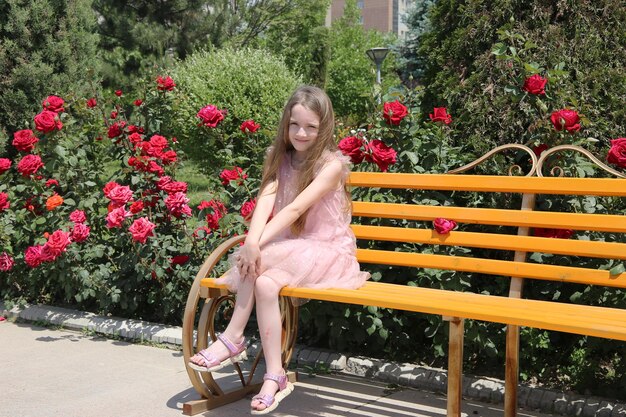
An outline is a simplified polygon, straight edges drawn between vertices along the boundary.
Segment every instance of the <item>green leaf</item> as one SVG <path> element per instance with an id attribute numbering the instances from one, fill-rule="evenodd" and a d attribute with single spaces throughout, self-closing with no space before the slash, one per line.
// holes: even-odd
<path id="1" fill-rule="evenodd" d="M 507 48 L 505 44 L 503 43 L 497 43 L 493 46 L 492 50 L 492 54 L 499 56 L 504 54 L 507 52 Z"/>
<path id="2" fill-rule="evenodd" d="M 609 271 L 611 275 L 617 275 L 626 272 L 626 268 L 622 262 L 614 267 Z"/>
<path id="3" fill-rule="evenodd" d="M 73 199 L 69 198 L 68 198 L 64 200 L 64 203 L 70 206 L 75 206 L 76 204 L 76 203 Z"/>

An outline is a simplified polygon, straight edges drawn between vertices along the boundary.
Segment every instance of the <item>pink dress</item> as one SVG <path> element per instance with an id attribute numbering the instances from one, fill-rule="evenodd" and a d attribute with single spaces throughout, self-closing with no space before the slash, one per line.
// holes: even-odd
<path id="1" fill-rule="evenodd" d="M 359 288 L 370 277 L 369 273 L 361 271 L 355 256 L 356 246 L 356 239 L 350 227 L 351 212 L 345 208 L 346 203 L 343 185 L 325 195 L 309 209 L 303 231 L 298 237 L 294 236 L 288 228 L 261 248 L 261 274 L 271 278 L 281 286 L 316 288 Z M 297 169 L 292 168 L 290 154 L 287 154 L 279 170 L 278 187 L 273 214 L 275 215 L 296 198 Z M 241 278 L 235 265 L 218 281 L 227 286 L 232 292 L 236 292 Z M 328 152 L 323 159 L 327 160 L 338 159 L 342 162 L 344 179 L 349 175 L 349 159 L 338 151 L 334 153 Z M 231 266 L 236 264 L 231 259 Z"/>

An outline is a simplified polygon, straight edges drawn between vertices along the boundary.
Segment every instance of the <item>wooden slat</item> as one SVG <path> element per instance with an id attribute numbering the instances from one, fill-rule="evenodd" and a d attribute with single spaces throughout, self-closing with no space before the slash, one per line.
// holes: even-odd
<path id="1" fill-rule="evenodd" d="M 453 246 L 460 246 L 504 250 L 560 254 L 576 256 L 599 257 L 611 259 L 626 259 L 626 244 L 614 242 L 610 242 L 560 239 L 490 233 L 481 233 L 453 231 L 447 234 L 439 234 L 431 229 L 422 229 L 398 227 L 359 225 L 354 224 L 350 226 L 358 239 L 388 241 Z"/>
<path id="2" fill-rule="evenodd" d="M 626 198 L 626 180 L 617 178 L 560 178 L 496 176 L 476 175 L 419 174 L 360 172 L 351 172 L 349 184 L 355 187 L 369 187 L 463 191 L 492 192 L 575 195 L 617 196 Z"/>
<path id="3" fill-rule="evenodd" d="M 357 249 L 357 258 L 360 263 L 373 264 L 381 264 L 449 270 L 454 270 L 466 272 L 477 272 L 494 275 L 586 284 L 626 288 L 626 272 L 612 275 L 606 270 L 602 270 L 517 262 L 469 257 L 400 252 L 377 250 Z"/>
<path id="4" fill-rule="evenodd" d="M 426 221 L 441 217 L 454 220 L 459 223 L 465 223 L 507 226 L 530 227 L 553 228 L 626 233 L 626 215 L 612 215 L 531 211 L 443 206 L 414 205 L 402 204 L 378 203 L 353 201 L 352 216 L 391 218 Z"/>
<path id="5" fill-rule="evenodd" d="M 610 308 L 513 298 L 417 287 L 411 287 L 389 284 L 368 282 L 359 290 L 295 288 L 283 287 L 280 295 L 360 305 L 369 305 L 393 309 L 473 319 L 508 324 L 518 325 L 626 341 L 626 310 Z M 216 285 L 212 279 L 203 279 L 201 286 L 225 288 Z"/>

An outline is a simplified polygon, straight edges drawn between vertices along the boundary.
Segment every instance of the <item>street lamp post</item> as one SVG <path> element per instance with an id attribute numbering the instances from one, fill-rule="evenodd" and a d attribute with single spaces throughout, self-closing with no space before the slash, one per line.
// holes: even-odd
<path id="1" fill-rule="evenodd" d="M 377 77 L 376 81 L 380 86 L 381 82 L 381 66 L 389 51 L 389 48 L 380 47 L 376 47 L 370 49 L 366 51 L 367 56 L 375 63 L 377 71 Z"/>

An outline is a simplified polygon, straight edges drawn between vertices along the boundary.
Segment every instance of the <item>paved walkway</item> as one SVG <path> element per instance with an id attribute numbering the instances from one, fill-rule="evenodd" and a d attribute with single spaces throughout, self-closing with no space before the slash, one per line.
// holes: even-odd
<path id="1" fill-rule="evenodd" d="M 40 327 L 35 325 L 0 321 L 0 417 L 87 417 L 182 416 L 182 402 L 200 398 L 190 385 L 180 351 L 107 339 L 85 333 Z M 445 416 L 445 397 L 410 389 L 388 390 L 385 385 L 363 378 L 332 375 L 320 375 L 311 377 L 301 373 L 295 392 L 285 399 L 272 415 L 305 417 L 364 416 L 388 417 L 405 416 L 434 417 Z M 464 415 L 474 417 L 502 416 L 501 407 L 466 400 L 464 404 Z M 249 401 L 243 400 L 199 415 L 204 416 L 234 417 L 249 415 Z M 543 416 L 538 413 L 519 413 L 520 417 Z"/>

